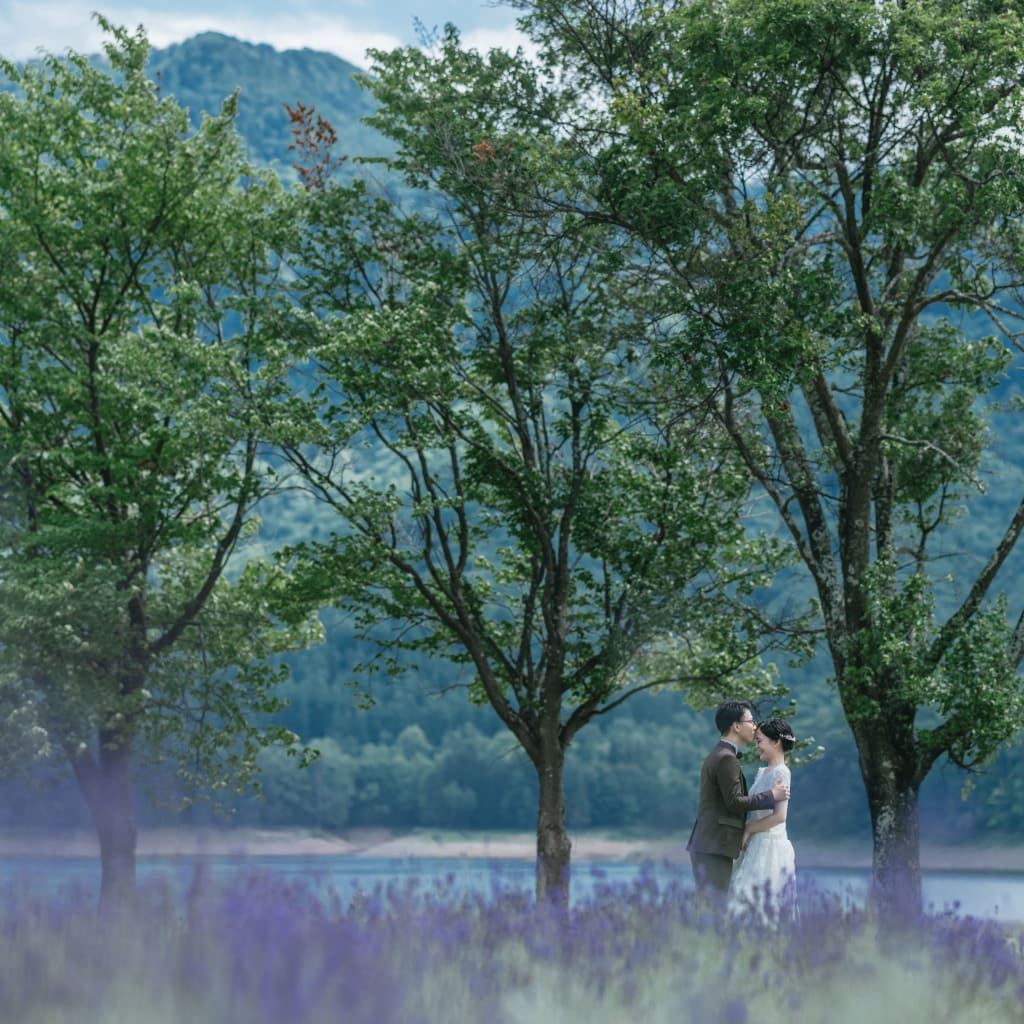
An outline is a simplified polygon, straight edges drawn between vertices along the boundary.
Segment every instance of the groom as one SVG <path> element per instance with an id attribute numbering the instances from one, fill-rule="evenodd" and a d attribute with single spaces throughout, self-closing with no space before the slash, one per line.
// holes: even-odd
<path id="1" fill-rule="evenodd" d="M 752 704 L 747 701 L 725 700 L 717 709 L 714 719 L 721 738 L 702 763 L 697 818 L 687 845 L 698 891 L 726 893 L 728 889 L 735 859 L 739 854 L 747 811 L 774 808 L 775 802 L 789 798 L 789 786 L 780 782 L 770 790 L 749 797 L 746 782 L 737 754 L 742 747 L 754 741 L 756 728 Z"/>

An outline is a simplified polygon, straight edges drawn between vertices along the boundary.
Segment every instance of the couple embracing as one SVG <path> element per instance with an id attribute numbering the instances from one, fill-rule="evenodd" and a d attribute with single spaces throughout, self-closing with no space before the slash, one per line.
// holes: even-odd
<path id="1" fill-rule="evenodd" d="M 729 911 L 735 913 L 754 912 L 763 920 L 773 922 L 791 913 L 794 906 L 795 856 L 785 828 L 790 794 L 790 772 L 784 756 L 795 747 L 795 738 L 787 721 L 776 717 L 757 723 L 751 702 L 729 699 L 718 706 L 714 720 L 721 737 L 703 762 L 700 782 L 698 812 L 688 846 L 698 892 L 727 898 Z M 738 755 L 741 748 L 755 742 L 763 765 L 749 791 Z"/>

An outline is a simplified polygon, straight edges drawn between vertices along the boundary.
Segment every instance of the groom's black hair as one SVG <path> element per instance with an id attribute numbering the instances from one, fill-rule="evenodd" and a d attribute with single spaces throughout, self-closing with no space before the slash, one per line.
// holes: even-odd
<path id="1" fill-rule="evenodd" d="M 733 723 L 741 721 L 745 711 L 749 710 L 752 716 L 756 719 L 756 713 L 753 705 L 750 701 L 732 699 L 723 701 L 718 707 L 715 716 L 715 722 L 720 735 L 724 735 L 729 730 Z"/>

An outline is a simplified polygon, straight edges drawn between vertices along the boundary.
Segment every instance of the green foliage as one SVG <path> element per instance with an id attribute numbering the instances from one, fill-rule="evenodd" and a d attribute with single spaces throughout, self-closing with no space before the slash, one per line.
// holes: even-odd
<path id="1" fill-rule="evenodd" d="M 147 40 L 102 24 L 111 32 L 106 72 L 76 53 L 3 71 L 15 88 L 0 95 L 0 344 L 0 446 L 5 454 L 0 500 L 0 652 L 5 693 L 18 693 L 26 716 L 45 730 L 50 753 L 72 761 L 96 810 L 113 761 L 142 739 L 148 755 L 177 754 L 189 783 L 234 786 L 251 782 L 257 749 L 269 743 L 294 744 L 294 734 L 256 720 L 281 706 L 271 693 L 284 672 L 271 666 L 279 653 L 307 643 L 313 635 L 300 614 L 283 627 L 273 604 L 282 587 L 279 571 L 246 556 L 256 528 L 255 505 L 276 487 L 275 474 L 260 452 L 263 411 L 288 383 L 289 357 L 275 342 L 275 308 L 291 220 L 279 181 L 248 164 L 233 123 L 234 101 L 191 131 L 186 113 L 146 79 Z"/>
<path id="2" fill-rule="evenodd" d="M 1018 141 L 1024 99 L 1018 72 L 1024 52 L 1024 8 L 1019 4 L 841 2 L 828 0 L 668 4 L 556 3 L 521 2 L 552 69 L 568 67 L 577 86 L 597 97 L 573 120 L 578 164 L 592 169 L 591 197 L 600 212 L 650 241 L 664 286 L 657 306 L 676 319 L 661 358 L 683 380 L 707 379 L 720 386 L 719 413 L 755 482 L 776 506 L 779 524 L 795 542 L 816 593 L 840 699 L 855 738 L 875 824 L 876 864 L 915 871 L 918 787 L 939 758 L 969 767 L 989 759 L 1019 723 L 1021 640 L 1010 559 L 1024 524 L 1024 509 L 1017 486 L 986 508 L 982 498 L 998 463 L 991 450 L 1001 430 L 1017 436 L 1017 425 L 1002 403 L 1010 372 L 1018 368 L 1024 167 Z M 967 516 L 993 516 L 993 506 L 1005 514 L 986 549 L 966 553 Z"/>
<path id="3" fill-rule="evenodd" d="M 895 566 L 878 561 L 872 565 L 865 582 L 871 600 L 870 626 L 857 635 L 851 646 L 845 682 L 849 690 L 845 708 L 851 721 L 883 720 L 892 701 L 918 709 L 918 742 L 927 750 L 933 744 L 961 768 L 973 768 L 991 759 L 1006 739 L 1018 730 L 1021 710 L 1015 695 L 1018 688 L 1017 667 L 1012 655 L 1012 632 L 1007 619 L 1007 601 L 1002 597 L 975 614 L 959 632 L 937 666 L 934 661 L 935 610 L 933 589 L 925 574 L 915 574 L 898 587 Z M 892 680 L 892 686 L 880 691 L 875 684 L 880 680 Z"/>
<path id="4" fill-rule="evenodd" d="M 1010 283 L 1021 256 L 1019 159 L 1002 124 L 1016 124 L 1017 5 L 807 3 L 639 5 L 610 25 L 585 5 L 537 6 L 533 29 L 557 46 L 559 86 L 515 55 L 465 53 L 450 31 L 429 52 L 378 53 L 370 93 L 354 91 L 350 69 L 320 53 L 283 54 L 209 34 L 165 51 L 96 60 L 44 61 L 25 71 L 36 106 L 9 90 L 2 102 L 3 210 L 0 251 L 6 387 L 16 386 L 22 420 L 3 432 L 4 632 L 9 672 L 0 683 L 3 770 L 55 754 L 58 735 L 86 742 L 96 721 L 128 710 L 154 745 L 182 756 L 186 781 L 245 779 L 264 766 L 267 822 L 300 823 L 307 804 L 320 824 L 531 824 L 536 793 L 526 765 L 477 717 L 470 732 L 404 690 L 405 719 L 371 682 L 375 663 L 488 700 L 478 666 L 499 665 L 498 690 L 511 701 L 517 654 L 549 628 L 525 595 L 533 579 L 550 580 L 542 534 L 572 510 L 565 712 L 657 680 L 727 678 L 724 688 L 774 693 L 776 676 L 739 668 L 761 642 L 755 620 L 737 634 L 736 600 L 754 597 L 771 608 L 805 592 L 799 585 L 767 586 L 782 556 L 710 504 L 703 515 L 678 516 L 717 492 L 752 525 L 746 479 L 715 428 L 692 415 L 692 402 L 718 374 L 737 384 L 738 430 L 757 459 L 784 451 L 762 421 L 792 417 L 827 508 L 839 494 L 843 443 L 805 398 L 826 378 L 853 441 L 861 440 L 874 337 L 901 343 L 879 419 L 897 556 L 864 572 L 865 617 L 837 648 L 851 654 L 840 692 L 851 721 L 911 707 L 923 756 L 980 767 L 1019 721 L 1009 609 L 995 594 L 962 621 L 954 616 L 1012 516 L 1019 482 L 1016 419 L 991 420 L 1014 364 L 1001 332 L 1018 314 Z M 310 426 L 305 384 L 272 342 L 282 320 L 265 302 L 294 214 L 291 201 L 240 157 L 242 148 L 290 178 L 286 102 L 312 104 L 338 129 L 342 154 L 392 153 L 413 217 L 399 217 L 359 182 L 312 197 L 317 244 L 303 252 L 312 288 L 287 328 L 326 361 L 312 442 L 343 459 L 358 530 L 296 492 L 274 495 L 260 533 L 239 534 L 233 563 L 197 617 L 127 690 L 111 685 L 133 633 L 118 587 L 142 579 L 150 638 L 167 635 L 202 585 L 231 494 L 242 492 L 238 442 L 256 422 L 269 440 Z M 565 780 L 573 825 L 652 822 L 677 793 L 672 823 L 689 824 L 691 770 L 707 735 L 666 710 L 638 725 L 625 707 L 577 737 Z M 819 669 L 785 674 L 829 749 L 828 774 L 812 765 L 800 782 L 800 802 L 831 809 L 801 827 L 827 831 L 866 812 L 845 767 L 857 758 Z M 383 557 L 378 540 L 392 535 L 425 568 L 417 538 L 458 539 L 467 621 L 488 625 L 476 656 L 439 629 L 406 569 Z M 963 806 L 951 771 L 922 784 L 933 821 L 1020 831 L 1010 783 L 1019 754 L 1002 751 Z M 282 688 L 273 652 L 309 638 L 303 605 L 339 598 L 361 616 L 362 642 L 330 620 L 330 644 L 288 660 L 302 685 Z M 685 590 L 716 549 L 727 586 L 695 631 Z M 422 442 L 445 490 L 413 496 L 399 441 Z M 298 759 L 256 749 L 292 733 L 321 747 L 320 782 L 294 771 Z M 274 545 L 309 541 L 309 574 L 294 582 L 258 563 Z M 522 460 L 517 407 L 537 440 L 556 439 L 546 464 Z M 379 701 L 372 715 L 340 709 L 343 682 Z M 863 308 L 849 251 L 856 241 L 874 307 Z M 114 415 L 98 451 L 87 398 Z M 276 482 L 254 461 L 246 507 Z M 657 244 L 652 253 L 607 222 L 626 224 Z M 710 706 L 720 694 L 700 684 L 687 699 Z M 673 413 L 635 402 L 642 395 L 679 403 Z M 870 109 L 885 145 L 863 134 Z M 44 232 L 53 258 L 39 252 L 31 232 Z M 356 116 L 376 112 L 375 128 L 353 127 Z M 543 700 L 527 693 L 517 708 L 535 712 Z M 828 179 L 841 155 L 851 179 Z M 431 523 L 465 523 L 463 538 Z M 571 451 L 590 460 L 574 478 Z M 404 732 L 422 722 L 427 746 Z M 639 768 L 640 736 L 652 752 Z"/>
<path id="5" fill-rule="evenodd" d="M 292 412 L 300 432 L 289 452 L 313 492 L 341 515 L 336 537 L 291 551 L 309 588 L 350 611 L 359 634 L 381 638 L 385 669 L 413 671 L 423 659 L 445 658 L 479 701 L 489 701 L 540 770 L 546 750 L 541 722 L 557 729 L 561 749 L 598 710 L 647 686 L 732 689 L 758 659 L 763 623 L 739 599 L 765 583 L 787 556 L 781 546 L 749 536 L 741 525 L 749 485 L 694 395 L 690 412 L 658 402 L 656 369 L 650 364 L 641 253 L 621 232 L 572 211 L 580 186 L 557 143 L 548 144 L 538 130 L 560 114 L 564 100 L 522 56 L 463 51 L 452 29 L 433 52 L 378 53 L 369 85 L 381 104 L 373 121 L 398 147 L 390 166 L 426 192 L 412 216 L 369 198 L 364 188 L 338 185 L 310 192 L 304 304 L 319 317 L 302 320 L 316 374 L 311 403 Z"/>

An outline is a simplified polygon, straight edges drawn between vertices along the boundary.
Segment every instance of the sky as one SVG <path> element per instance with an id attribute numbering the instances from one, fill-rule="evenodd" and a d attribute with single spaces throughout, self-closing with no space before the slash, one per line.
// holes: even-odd
<path id="1" fill-rule="evenodd" d="M 218 31 L 251 43 L 267 43 L 279 50 L 308 48 L 332 53 L 359 67 L 367 67 L 365 53 L 368 48 L 388 49 L 419 42 L 415 23 L 417 18 L 429 29 L 451 22 L 459 28 L 464 45 L 484 51 L 496 46 L 510 48 L 525 42 L 515 29 L 515 10 L 494 0 L 173 0 L 163 3 L 153 0 L 0 0 L 0 56 L 19 62 L 42 52 L 60 54 L 69 49 L 89 54 L 101 51 L 104 35 L 90 12 L 99 10 L 109 21 L 133 30 L 142 24 L 152 46 L 159 49 L 206 31 Z"/>

